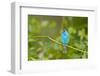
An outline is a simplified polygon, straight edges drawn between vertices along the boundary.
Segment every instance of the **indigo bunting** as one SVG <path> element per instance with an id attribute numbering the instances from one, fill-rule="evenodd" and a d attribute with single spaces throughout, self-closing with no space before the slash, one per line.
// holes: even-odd
<path id="1" fill-rule="evenodd" d="M 67 47 L 66 46 L 68 45 L 69 41 L 69 35 L 67 31 L 65 30 L 64 30 L 61 35 L 61 40 L 64 47 L 64 53 L 68 52 L 67 51 Z"/>

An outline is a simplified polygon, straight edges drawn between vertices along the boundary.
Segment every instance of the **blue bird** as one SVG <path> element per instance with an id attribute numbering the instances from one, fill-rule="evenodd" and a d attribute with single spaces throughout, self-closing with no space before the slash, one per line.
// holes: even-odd
<path id="1" fill-rule="evenodd" d="M 61 35 L 61 40 L 64 47 L 64 53 L 68 52 L 67 51 L 67 47 L 66 46 L 68 45 L 69 41 L 69 35 L 67 31 L 65 30 L 64 30 Z"/>

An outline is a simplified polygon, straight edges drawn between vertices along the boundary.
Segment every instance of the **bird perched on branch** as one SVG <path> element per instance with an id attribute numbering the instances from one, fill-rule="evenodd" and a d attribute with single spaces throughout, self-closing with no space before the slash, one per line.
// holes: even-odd
<path id="1" fill-rule="evenodd" d="M 65 28 L 61 35 L 61 40 L 64 47 L 64 51 L 62 52 L 67 53 L 67 46 L 69 42 L 69 34 Z"/>

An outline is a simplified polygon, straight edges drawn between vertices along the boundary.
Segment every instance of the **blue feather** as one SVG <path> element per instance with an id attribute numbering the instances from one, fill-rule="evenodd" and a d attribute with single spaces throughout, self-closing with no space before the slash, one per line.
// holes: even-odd
<path id="1" fill-rule="evenodd" d="M 68 44 L 69 40 L 69 35 L 67 31 L 63 31 L 61 37 L 63 45 L 66 46 Z"/>

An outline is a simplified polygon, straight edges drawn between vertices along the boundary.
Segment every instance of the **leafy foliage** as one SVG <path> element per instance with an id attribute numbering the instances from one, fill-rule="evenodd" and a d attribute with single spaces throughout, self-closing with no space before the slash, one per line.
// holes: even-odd
<path id="1" fill-rule="evenodd" d="M 29 61 L 36 60 L 44 60 L 61 59 L 78 59 L 87 58 L 88 56 L 88 18 L 86 17 L 82 17 L 66 16 L 49 16 L 33 15 L 28 15 L 28 59 Z M 53 39 L 60 43 L 61 43 L 61 33 L 65 27 L 68 32 L 70 36 L 70 40 L 68 45 L 72 46 L 73 47 L 78 49 L 76 50 L 74 49 L 66 46 L 67 48 L 67 53 L 63 53 L 64 48 L 63 45 L 61 45 L 53 41 L 48 38 L 49 37 Z M 48 37 L 46 37 L 47 35 Z"/>

